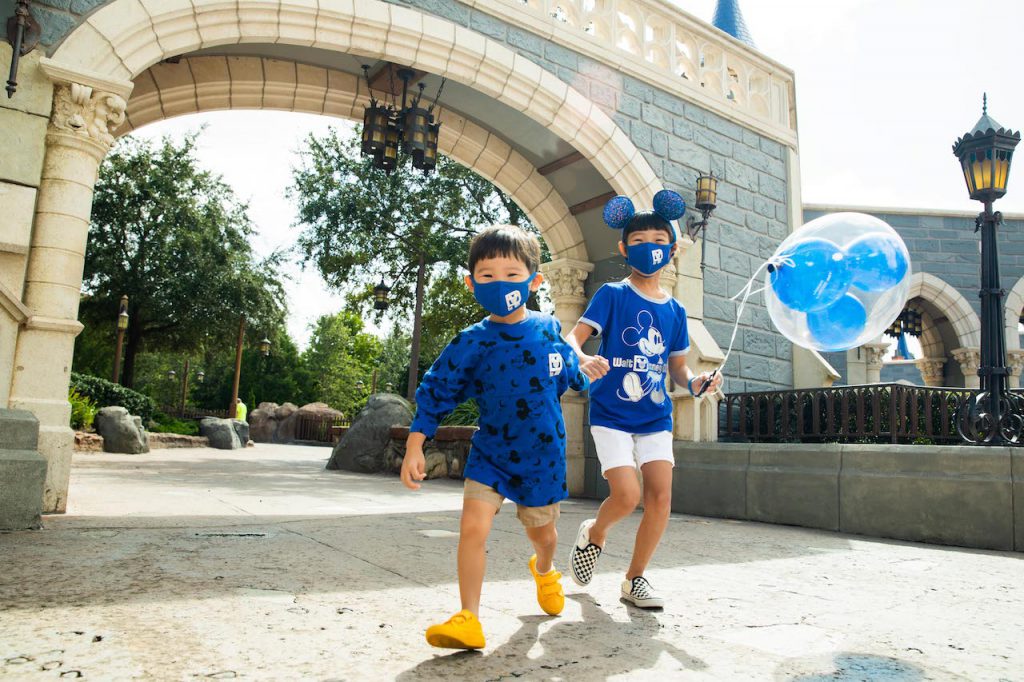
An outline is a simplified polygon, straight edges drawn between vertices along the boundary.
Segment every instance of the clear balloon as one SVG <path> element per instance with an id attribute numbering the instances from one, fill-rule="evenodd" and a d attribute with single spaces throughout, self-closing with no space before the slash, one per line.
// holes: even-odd
<path id="1" fill-rule="evenodd" d="M 876 338 L 895 320 L 905 305 L 910 283 L 911 270 L 909 254 L 899 234 L 882 220 L 861 213 L 834 213 L 811 221 L 795 232 L 780 244 L 772 258 L 773 268 L 765 277 L 765 293 L 768 311 L 776 327 L 783 335 L 800 346 L 821 351 L 840 351 L 859 346 Z"/>

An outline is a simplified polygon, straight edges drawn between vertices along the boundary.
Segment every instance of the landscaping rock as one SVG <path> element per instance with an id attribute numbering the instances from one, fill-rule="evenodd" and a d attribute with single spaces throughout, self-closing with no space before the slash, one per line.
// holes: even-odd
<path id="1" fill-rule="evenodd" d="M 369 398 L 367 405 L 356 417 L 348 431 L 335 447 L 325 468 L 372 473 L 389 471 L 394 458 L 389 444 L 392 426 L 407 426 L 412 423 L 413 415 L 411 405 L 401 397 L 391 394 L 375 394 Z"/>
<path id="2" fill-rule="evenodd" d="M 243 446 L 235 429 L 234 424 L 237 420 L 231 420 L 208 417 L 202 419 L 199 424 L 200 435 L 209 439 L 210 447 L 228 450 L 239 449 Z"/>
<path id="3" fill-rule="evenodd" d="M 273 438 L 273 442 L 284 443 L 293 442 L 296 436 L 295 431 L 295 426 L 296 420 L 291 418 L 299 408 L 290 402 L 287 402 L 274 410 L 274 418 L 277 424 Z"/>
<path id="4" fill-rule="evenodd" d="M 103 437 L 103 447 L 105 452 L 111 453 L 140 454 L 149 452 L 148 440 L 140 417 L 130 415 L 125 407 L 117 406 L 110 406 L 100 409 L 95 418 L 94 423 L 97 433 Z"/>
<path id="5" fill-rule="evenodd" d="M 250 439 L 250 427 L 247 422 L 235 419 L 231 421 L 236 434 L 242 447 L 246 445 Z"/>
<path id="6" fill-rule="evenodd" d="M 274 418 L 274 412 L 278 406 L 276 403 L 269 403 L 265 402 L 260 404 L 259 408 L 251 412 L 248 416 L 248 420 L 250 432 L 250 437 L 257 442 L 273 442 L 278 422 Z"/>

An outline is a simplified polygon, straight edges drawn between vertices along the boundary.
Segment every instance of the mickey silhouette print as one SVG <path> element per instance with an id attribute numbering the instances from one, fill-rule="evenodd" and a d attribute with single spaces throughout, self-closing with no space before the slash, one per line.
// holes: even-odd
<path id="1" fill-rule="evenodd" d="M 624 375 L 622 387 L 616 394 L 623 401 L 638 402 L 648 395 L 655 404 L 661 405 L 665 401 L 664 380 L 664 355 L 666 348 L 662 333 L 653 325 L 654 321 L 653 315 L 648 311 L 642 309 L 637 315 L 637 326 L 624 329 L 621 340 L 628 346 L 637 348 L 640 352 L 631 359 L 624 359 L 632 370 Z"/>

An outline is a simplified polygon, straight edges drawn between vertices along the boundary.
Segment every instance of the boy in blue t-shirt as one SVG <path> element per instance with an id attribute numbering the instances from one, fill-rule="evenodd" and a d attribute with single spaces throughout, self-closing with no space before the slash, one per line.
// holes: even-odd
<path id="1" fill-rule="evenodd" d="M 416 490 L 425 476 L 424 441 L 433 437 L 442 418 L 464 400 L 475 398 L 480 408 L 479 426 L 464 470 L 465 484 L 457 562 L 462 610 L 444 623 L 431 626 L 426 633 L 428 644 L 446 648 L 477 649 L 486 645 L 478 614 L 486 560 L 486 542 L 494 517 L 506 497 L 517 504 L 517 515 L 536 551 L 527 564 L 535 580 L 538 603 L 548 615 L 558 615 L 564 607 L 564 593 L 552 561 L 557 542 L 556 521 L 559 515 L 559 501 L 567 497 L 564 423 L 559 398 L 568 389 L 585 390 L 590 381 L 580 371 L 576 354 L 560 335 L 560 324 L 554 317 L 524 308 L 531 291 L 536 291 L 543 278 L 537 272 L 542 252 L 536 238 L 516 226 L 496 226 L 483 231 L 471 242 L 467 285 L 490 316 L 459 333 L 447 346 L 421 382 L 416 394 L 417 412 L 411 427 L 400 477 L 406 486 Z"/>
<path id="2" fill-rule="evenodd" d="M 675 253 L 675 234 L 668 219 L 654 211 L 633 214 L 630 202 L 618 248 L 633 270 L 624 281 L 602 285 L 567 339 L 579 355 L 581 369 L 593 382 L 590 392 L 590 425 L 602 471 L 609 484 L 610 494 L 601 506 L 596 518 L 583 521 L 569 559 L 573 578 L 578 585 L 589 584 L 610 528 L 635 510 L 643 494 L 644 512 L 636 537 L 631 563 L 621 587 L 622 598 L 642 608 L 660 608 L 664 605 L 643 574 L 666 528 L 671 509 L 671 491 L 673 463 L 672 402 L 666 388 L 666 375 L 699 395 L 711 374 L 694 375 L 685 363 L 689 344 L 685 308 L 660 288 L 660 272 Z M 582 344 L 593 335 L 602 338 L 598 355 L 590 356 L 582 351 Z M 722 381 L 719 373 L 707 389 L 716 390 Z M 643 475 L 642 492 L 636 474 L 638 466 Z"/>

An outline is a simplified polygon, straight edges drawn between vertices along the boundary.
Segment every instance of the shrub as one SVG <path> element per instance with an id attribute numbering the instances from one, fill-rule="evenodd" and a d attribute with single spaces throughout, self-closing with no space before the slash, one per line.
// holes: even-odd
<path id="1" fill-rule="evenodd" d="M 95 416 L 99 409 L 95 402 L 89 398 L 80 394 L 74 388 L 70 388 L 69 394 L 68 398 L 72 408 L 71 412 L 70 423 L 71 428 L 78 430 L 88 429 L 92 427 Z"/>
<path id="2" fill-rule="evenodd" d="M 440 424 L 444 426 L 476 426 L 479 419 L 479 408 L 475 400 L 471 399 L 456 407 Z"/>
<path id="3" fill-rule="evenodd" d="M 191 436 L 198 435 L 198 423 L 191 420 L 182 420 L 165 414 L 161 412 L 157 412 L 154 416 L 149 429 L 153 433 L 172 433 Z"/>
<path id="4" fill-rule="evenodd" d="M 149 422 L 156 411 L 156 405 L 153 399 L 143 394 L 98 377 L 73 372 L 71 376 L 71 386 L 77 393 L 94 401 L 98 408 L 110 406 L 121 406 L 127 409 L 130 414 L 140 416 L 144 425 Z"/>

